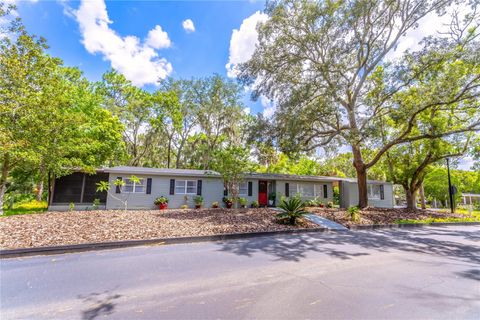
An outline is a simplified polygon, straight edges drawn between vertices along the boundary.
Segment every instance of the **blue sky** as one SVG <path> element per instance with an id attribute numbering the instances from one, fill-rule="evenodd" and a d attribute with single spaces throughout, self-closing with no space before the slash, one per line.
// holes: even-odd
<path id="1" fill-rule="evenodd" d="M 87 8 L 88 2 L 68 1 L 38 1 L 17 1 L 18 12 L 29 32 L 46 37 L 50 46 L 49 53 L 63 59 L 66 65 L 79 67 L 90 80 L 100 80 L 103 73 L 112 67 L 112 60 L 123 60 L 126 65 L 116 68 L 137 84 L 147 89 L 155 88 L 153 84 L 146 82 L 145 78 L 153 75 L 133 75 L 128 59 L 122 59 L 122 52 L 108 52 L 113 46 L 98 49 L 106 41 L 95 29 L 88 35 L 86 30 L 96 22 L 88 20 L 87 16 L 107 14 L 110 22 L 106 28 L 111 32 L 112 41 L 124 39 L 129 36 L 135 36 L 138 41 L 137 47 L 142 47 L 147 41 L 149 32 L 159 25 L 162 35 L 167 37 L 170 43 L 166 48 L 165 43 L 152 49 L 157 55 L 156 59 L 163 59 L 171 67 L 164 67 L 170 77 L 181 78 L 208 76 L 217 73 L 227 77 L 226 65 L 229 61 L 231 37 L 234 29 L 240 29 L 243 21 L 253 15 L 259 15 L 264 8 L 264 1 L 212 1 L 208 2 L 190 1 L 107 1 L 102 9 L 103 0 L 95 1 Z M 240 46 L 255 47 L 250 35 L 254 30 L 254 23 L 249 30 L 245 29 L 246 37 L 241 37 L 236 50 L 244 51 Z M 246 93 L 244 103 L 254 113 L 264 111 L 261 102 L 251 102 Z M 194 29 L 185 30 L 181 23 L 189 18 L 193 23 Z M 144 67 L 136 69 L 153 70 L 147 62 L 134 60 Z M 155 75 L 166 76 L 160 69 Z M 95 48 L 88 50 L 88 43 Z"/>
<path id="2" fill-rule="evenodd" d="M 235 65 L 247 60 L 253 52 L 257 38 L 255 27 L 257 22 L 266 20 L 266 15 L 262 13 L 265 1 L 120 1 L 86 0 L 77 1 L 65 0 L 5 0 L 17 4 L 17 12 L 23 20 L 29 32 L 45 37 L 50 45 L 49 52 L 54 56 L 60 57 L 66 65 L 79 67 L 88 79 L 95 81 L 100 80 L 103 73 L 113 67 L 123 74 L 135 84 L 150 90 L 154 89 L 156 80 L 168 76 L 176 78 L 185 78 L 209 76 L 216 73 L 235 80 Z M 442 21 L 439 17 L 433 14 L 426 17 L 419 27 L 406 35 L 391 56 L 399 55 L 406 50 L 418 48 L 421 39 L 436 32 Z M 263 112 L 267 117 L 275 111 L 273 105 L 265 99 L 255 102 L 249 100 L 249 94 L 245 92 L 244 103 L 251 113 Z M 460 168 L 468 169 L 473 161 L 469 157 L 460 161 Z M 183 25 L 186 20 L 191 20 L 187 28 Z"/>

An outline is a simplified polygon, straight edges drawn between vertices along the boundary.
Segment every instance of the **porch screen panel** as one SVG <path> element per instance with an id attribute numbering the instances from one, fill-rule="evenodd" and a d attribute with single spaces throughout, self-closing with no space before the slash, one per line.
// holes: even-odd
<path id="1" fill-rule="evenodd" d="M 84 173 L 75 173 L 55 179 L 55 188 L 52 203 L 69 203 L 71 202 L 78 203 L 81 201 L 81 197 L 83 178 Z"/>
<path id="2" fill-rule="evenodd" d="M 97 183 L 101 181 L 108 181 L 109 177 L 108 173 L 98 173 L 93 175 L 86 174 L 85 181 L 85 186 L 83 200 L 84 203 L 92 203 L 95 199 L 99 199 L 101 203 L 106 203 L 107 192 L 96 192 L 97 187 Z"/>

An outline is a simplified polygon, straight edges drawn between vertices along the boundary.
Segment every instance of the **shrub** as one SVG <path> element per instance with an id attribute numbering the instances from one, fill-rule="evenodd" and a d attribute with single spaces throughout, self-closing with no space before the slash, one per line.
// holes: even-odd
<path id="1" fill-rule="evenodd" d="M 72 202 L 70 202 L 69 205 L 69 211 L 74 211 L 75 207 L 75 204 Z"/>
<path id="2" fill-rule="evenodd" d="M 157 197 L 154 201 L 154 204 L 157 205 L 164 204 L 168 203 L 169 199 L 164 196 L 159 196 L 161 197 Z"/>
<path id="3" fill-rule="evenodd" d="M 297 197 L 293 197 L 286 201 L 282 201 L 279 206 L 281 212 L 276 215 L 276 217 L 279 221 L 293 225 L 297 224 L 296 223 L 298 218 L 304 215 L 309 213 L 303 209 L 305 209 L 305 205 L 302 200 Z"/>
<path id="4" fill-rule="evenodd" d="M 93 210 L 97 210 L 99 207 L 100 203 L 100 199 L 96 198 L 93 202 L 92 205 Z"/>
<path id="5" fill-rule="evenodd" d="M 347 219 L 349 219 L 354 222 L 358 222 L 360 219 L 360 211 L 359 207 L 355 206 L 352 206 L 347 209 Z"/>
<path id="6" fill-rule="evenodd" d="M 247 199 L 245 198 L 239 198 L 239 203 L 241 207 L 245 208 L 247 204 Z"/>
<path id="7" fill-rule="evenodd" d="M 258 201 L 254 201 L 251 203 L 251 207 L 254 208 L 258 208 L 259 206 L 259 205 Z"/>
<path id="8" fill-rule="evenodd" d="M 182 209 L 188 209 L 188 205 L 185 204 L 180 207 Z"/>
<path id="9" fill-rule="evenodd" d="M 334 206 L 333 201 L 332 203 L 331 201 L 327 203 L 327 208 L 333 208 Z"/>
<path id="10" fill-rule="evenodd" d="M 216 201 L 212 203 L 212 208 L 218 208 L 219 206 L 219 202 Z"/>
<path id="11" fill-rule="evenodd" d="M 199 205 L 203 204 L 204 198 L 202 196 L 198 195 L 194 197 L 194 200 L 195 204 Z"/>

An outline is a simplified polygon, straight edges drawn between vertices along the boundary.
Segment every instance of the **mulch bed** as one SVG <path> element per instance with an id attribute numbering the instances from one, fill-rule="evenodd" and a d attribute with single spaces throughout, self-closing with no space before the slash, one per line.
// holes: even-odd
<path id="1" fill-rule="evenodd" d="M 316 228 L 315 224 L 304 220 L 297 226 L 289 226 L 276 223 L 274 216 L 276 212 L 269 209 L 218 209 L 158 210 L 134 210 L 130 211 L 116 210 L 83 211 L 61 212 L 49 212 L 37 214 L 10 216 L 0 218 L 0 248 L 5 249 L 36 247 L 111 241 L 200 236 L 233 233 L 289 230 L 299 228 Z"/>
<path id="2" fill-rule="evenodd" d="M 346 211 L 345 209 L 332 209 L 311 207 L 306 209 L 308 211 L 341 224 L 347 227 L 361 225 L 379 225 L 396 223 L 397 220 L 406 219 L 422 220 L 428 218 L 461 218 L 466 216 L 458 214 L 453 214 L 445 212 L 441 212 L 430 210 L 412 210 L 400 208 L 401 209 L 389 209 L 368 207 L 360 211 L 360 219 L 358 222 L 354 222 L 347 218 Z"/>

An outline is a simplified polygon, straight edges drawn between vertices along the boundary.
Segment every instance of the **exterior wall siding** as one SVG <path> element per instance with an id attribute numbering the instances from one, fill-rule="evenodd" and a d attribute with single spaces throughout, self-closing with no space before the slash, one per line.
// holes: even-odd
<path id="1" fill-rule="evenodd" d="M 161 176 L 152 176 L 138 175 L 137 178 L 152 178 L 152 183 L 151 194 L 141 193 L 124 193 L 116 194 L 114 187 L 109 193 L 107 199 L 107 209 L 124 209 L 123 202 L 114 198 L 127 199 L 128 205 L 128 209 L 153 209 L 158 208 L 154 203 L 155 198 L 163 196 L 169 198 L 168 208 L 179 208 L 185 204 L 190 207 L 194 207 L 194 198 L 197 194 L 178 194 L 170 195 L 170 179 L 181 180 L 202 180 L 202 195 L 204 199 L 204 207 L 211 207 L 212 202 L 218 201 L 220 206 L 223 195 L 223 183 L 220 178 L 190 177 L 185 177 L 177 176 L 173 177 Z M 109 181 L 112 186 L 115 180 L 119 177 L 126 180 L 130 175 L 110 174 Z"/>
<path id="2" fill-rule="evenodd" d="M 289 183 L 290 186 L 297 183 L 320 186 L 321 190 L 319 197 L 311 196 L 301 196 L 301 200 L 311 200 L 317 198 L 321 201 L 326 205 L 329 202 L 333 202 L 333 186 L 332 182 L 311 181 L 279 180 L 278 179 L 276 183 L 277 197 L 277 205 L 281 197 L 285 195 L 285 183 Z M 327 185 L 327 198 L 324 198 L 323 193 L 323 185 Z M 296 195 L 294 194 L 289 194 L 290 198 Z"/>
<path id="3" fill-rule="evenodd" d="M 358 205 L 358 186 L 356 182 L 342 181 L 341 184 L 341 188 L 343 192 L 341 196 L 341 207 L 346 208 Z M 368 183 L 368 185 L 372 184 L 380 185 L 380 184 L 384 186 L 384 199 L 368 199 L 369 206 L 381 208 L 393 208 L 394 204 L 393 189 L 393 184 L 386 182 L 384 183 Z"/>

